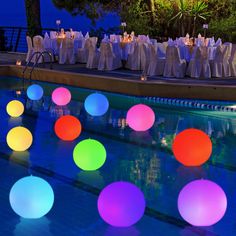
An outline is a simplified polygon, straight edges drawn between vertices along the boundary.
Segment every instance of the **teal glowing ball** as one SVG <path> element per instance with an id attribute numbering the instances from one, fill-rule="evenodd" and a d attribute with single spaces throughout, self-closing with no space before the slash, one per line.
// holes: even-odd
<path id="1" fill-rule="evenodd" d="M 43 89 L 40 85 L 34 84 L 30 86 L 27 89 L 27 95 L 29 99 L 34 100 L 39 100 L 43 97 L 43 93 L 44 93 Z"/>
<path id="2" fill-rule="evenodd" d="M 109 102 L 107 98 L 102 94 L 96 93 L 92 93 L 94 94 L 90 94 L 85 100 L 84 105 L 86 111 L 92 116 L 100 116 L 104 115 L 107 111 L 109 107 Z"/>
<path id="3" fill-rule="evenodd" d="M 73 154 L 73 158 L 76 165 L 83 170 L 88 171 L 93 171 L 98 169 L 105 163 L 106 157 L 106 151 L 103 145 L 99 141 L 92 139 L 85 139 L 77 144 L 74 149 Z"/>
<path id="4" fill-rule="evenodd" d="M 54 193 L 52 187 L 43 179 L 39 177 L 32 176 L 28 176 L 20 179 L 11 187 L 9 198 L 11 207 L 15 213 L 24 218 L 32 219 L 36 219 L 42 217 L 49 212 L 53 205 L 54 201 Z"/>

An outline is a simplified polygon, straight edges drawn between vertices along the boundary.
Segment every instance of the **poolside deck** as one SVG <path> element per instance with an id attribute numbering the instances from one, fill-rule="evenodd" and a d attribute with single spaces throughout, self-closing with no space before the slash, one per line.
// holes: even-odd
<path id="1" fill-rule="evenodd" d="M 187 77 L 182 79 L 158 77 L 159 76 L 148 77 L 146 81 L 140 81 L 141 71 L 132 71 L 124 69 L 121 69 L 113 71 L 99 71 L 95 69 L 87 69 L 84 64 L 66 65 L 60 65 L 54 62 L 52 71 L 47 64 L 44 69 L 42 66 L 34 71 L 32 75 L 32 79 L 56 83 L 59 83 L 87 88 L 122 93 L 139 96 L 154 96 L 176 98 L 206 99 L 213 100 L 227 100 L 236 101 L 236 78 L 227 78 L 193 79 Z M 24 62 L 25 54 L 13 53 L 0 53 L 0 75 L 22 77 L 23 66 L 16 66 L 15 63 L 17 59 L 19 59 Z M 30 67 L 24 77 L 29 78 Z"/>

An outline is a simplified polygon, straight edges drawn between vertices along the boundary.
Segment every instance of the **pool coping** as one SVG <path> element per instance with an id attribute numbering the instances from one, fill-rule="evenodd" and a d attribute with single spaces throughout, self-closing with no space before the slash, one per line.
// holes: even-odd
<path id="1" fill-rule="evenodd" d="M 221 100 L 236 101 L 236 85 L 222 84 L 211 84 L 203 83 L 199 84 L 195 83 L 176 83 L 166 80 L 149 80 L 145 81 L 122 78 L 117 78 L 105 75 L 104 76 L 91 74 L 70 72 L 66 71 L 45 69 L 46 68 L 36 68 L 32 74 L 32 79 L 42 81 L 68 85 L 91 89 L 130 95 L 137 96 L 165 97 L 172 98 L 200 99 L 213 100 Z M 0 65 L 0 76 L 10 76 L 23 78 L 23 66 L 9 65 Z M 29 79 L 30 68 L 27 68 L 24 78 Z"/>

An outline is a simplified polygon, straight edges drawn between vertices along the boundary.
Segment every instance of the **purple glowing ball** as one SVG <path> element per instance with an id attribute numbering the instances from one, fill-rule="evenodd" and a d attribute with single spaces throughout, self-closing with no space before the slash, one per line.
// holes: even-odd
<path id="1" fill-rule="evenodd" d="M 146 131 L 152 127 L 155 121 L 155 114 L 152 109 L 148 106 L 143 104 L 139 104 L 132 107 L 128 110 L 126 118 L 128 123 L 129 127 L 136 131 Z"/>
<path id="2" fill-rule="evenodd" d="M 179 194 L 178 201 L 178 208 L 180 213 L 184 220 L 185 220 L 189 223 L 194 226 L 210 226 L 216 223 L 221 220 L 224 215 L 226 211 L 227 205 L 227 199 L 225 194 L 221 187 L 215 183 L 211 181 L 207 180 L 196 180 L 191 182 L 184 187 Z"/>
<path id="3" fill-rule="evenodd" d="M 99 196 L 98 201 L 98 210 L 100 215 L 104 221 L 113 226 L 120 227 L 127 227 L 131 226 L 137 222 L 141 219 L 144 213 L 146 204 L 143 194 L 139 188 L 133 184 L 128 182 L 124 182 L 115 182 L 109 185 L 102 190 Z"/>

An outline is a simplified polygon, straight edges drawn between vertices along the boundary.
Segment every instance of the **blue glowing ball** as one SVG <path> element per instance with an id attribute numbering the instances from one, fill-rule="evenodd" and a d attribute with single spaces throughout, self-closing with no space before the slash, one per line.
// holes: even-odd
<path id="1" fill-rule="evenodd" d="M 27 95 L 29 99 L 34 100 L 40 100 L 42 98 L 44 91 L 43 93 L 43 88 L 39 85 L 35 84 L 30 86 L 27 88 Z"/>
<path id="2" fill-rule="evenodd" d="M 90 94 L 85 100 L 85 104 L 84 102 L 85 109 L 87 112 L 88 113 L 93 116 L 100 116 L 104 115 L 107 111 L 109 107 L 109 103 L 108 99 L 104 95 L 97 93 L 92 93 L 94 94 Z"/>
<path id="3" fill-rule="evenodd" d="M 10 204 L 15 213 L 24 218 L 32 219 L 36 219 L 42 217 L 49 212 L 53 205 L 54 201 L 54 193 L 51 187 L 48 182 L 41 178 L 33 176 L 29 176 L 20 179 L 14 184 L 10 191 L 9 200 L 10 200 Z"/>

